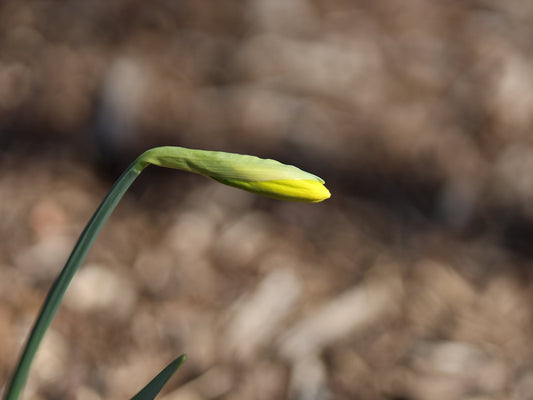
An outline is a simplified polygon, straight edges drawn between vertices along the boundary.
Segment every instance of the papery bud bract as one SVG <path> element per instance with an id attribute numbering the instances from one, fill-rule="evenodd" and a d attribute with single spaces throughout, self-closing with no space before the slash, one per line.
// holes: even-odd
<path id="1" fill-rule="evenodd" d="M 282 200 L 306 202 L 319 202 L 330 197 L 330 193 L 324 185 L 324 181 L 319 177 L 304 171 L 294 166 L 283 164 L 277 161 L 269 159 L 263 159 L 253 156 L 213 151 L 196 150 L 179 147 L 166 146 L 154 148 L 146 152 L 140 157 L 143 167 L 150 164 L 198 173 L 228 185 L 266 196 Z"/>

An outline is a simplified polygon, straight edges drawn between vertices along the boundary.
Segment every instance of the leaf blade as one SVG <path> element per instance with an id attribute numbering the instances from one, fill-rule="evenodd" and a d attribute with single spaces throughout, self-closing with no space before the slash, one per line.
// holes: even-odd
<path id="1" fill-rule="evenodd" d="M 186 355 L 184 353 L 174 360 L 168 365 L 130 400 L 153 400 L 159 393 L 167 382 L 183 363 L 186 359 Z"/>

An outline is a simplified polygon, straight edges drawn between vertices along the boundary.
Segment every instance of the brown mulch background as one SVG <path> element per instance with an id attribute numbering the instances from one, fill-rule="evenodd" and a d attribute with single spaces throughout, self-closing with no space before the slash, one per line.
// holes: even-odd
<path id="1" fill-rule="evenodd" d="M 388 0 L 376 2 L 336 0 L 31 1 L 3 0 L 0 4 L 0 387 L 7 381 L 45 295 L 83 227 L 120 172 L 142 151 L 154 145 L 173 145 L 253 154 L 295 164 L 324 178 L 333 197 L 320 204 L 294 204 L 262 198 L 189 174 L 152 168 L 143 173 L 112 216 L 75 279 L 37 357 L 25 394 L 26 399 L 128 399 L 179 353 L 188 353 L 188 360 L 159 398 L 166 400 L 253 399 L 329 400 L 338 399 L 448 400 L 453 399 L 532 399 L 533 391 L 533 6 L 527 1 L 472 1 Z"/>

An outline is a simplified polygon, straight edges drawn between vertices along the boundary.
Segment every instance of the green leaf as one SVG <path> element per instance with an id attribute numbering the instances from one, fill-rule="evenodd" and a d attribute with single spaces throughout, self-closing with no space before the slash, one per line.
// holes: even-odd
<path id="1" fill-rule="evenodd" d="M 186 355 L 184 354 L 179 357 L 173 361 L 166 367 L 152 380 L 140 391 L 130 400 L 153 400 L 159 393 L 167 382 L 171 377 L 183 363 L 186 359 Z"/>

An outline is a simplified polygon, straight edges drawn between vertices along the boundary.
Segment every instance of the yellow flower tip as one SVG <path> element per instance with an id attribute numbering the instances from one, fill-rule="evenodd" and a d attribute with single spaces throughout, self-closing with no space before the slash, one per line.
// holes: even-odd
<path id="1" fill-rule="evenodd" d="M 219 182 L 245 190 L 254 193 L 280 200 L 314 203 L 320 202 L 331 197 L 329 190 L 324 185 L 322 180 L 312 179 L 288 179 L 265 181 L 247 181 L 233 180 L 214 178 Z"/>

